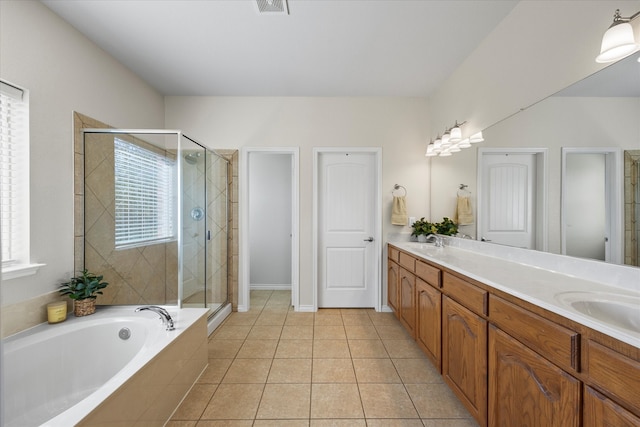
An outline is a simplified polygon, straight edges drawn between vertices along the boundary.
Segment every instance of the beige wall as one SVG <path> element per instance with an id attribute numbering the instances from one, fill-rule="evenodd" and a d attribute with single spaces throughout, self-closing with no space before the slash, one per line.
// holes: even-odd
<path id="1" fill-rule="evenodd" d="M 164 128 L 164 99 L 159 93 L 63 21 L 38 1 L 0 1 L 0 78 L 30 90 L 31 190 L 31 247 L 32 261 L 47 264 L 34 276 L 9 280 L 2 283 L 3 318 L 9 311 L 6 306 L 18 310 L 26 309 L 14 304 L 53 292 L 59 283 L 73 275 L 74 264 L 73 221 L 74 214 L 73 191 L 73 111 L 77 111 L 118 127 Z M 44 312 L 41 301 L 28 308 L 36 316 L 42 316 Z"/>
<path id="2" fill-rule="evenodd" d="M 383 148 L 382 184 L 383 192 L 383 237 L 390 232 L 402 231 L 403 227 L 390 225 L 391 191 L 396 183 L 407 187 L 408 215 L 420 217 L 428 214 L 429 172 L 424 156 L 425 146 L 424 142 L 428 127 L 426 98 L 338 98 L 166 97 L 166 126 L 182 128 L 197 140 L 212 148 L 273 147 L 300 147 L 300 305 L 312 305 L 311 271 L 312 267 L 312 147 L 346 146 Z"/>

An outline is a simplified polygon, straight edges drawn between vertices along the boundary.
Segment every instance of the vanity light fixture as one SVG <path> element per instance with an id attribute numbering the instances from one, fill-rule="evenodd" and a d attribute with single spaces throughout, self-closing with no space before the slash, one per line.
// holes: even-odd
<path id="1" fill-rule="evenodd" d="M 602 40 L 600 53 L 595 60 L 599 63 L 608 63 L 617 61 L 640 49 L 640 42 L 635 40 L 634 29 L 631 23 L 634 19 L 640 16 L 640 11 L 627 18 L 621 16 L 619 9 L 616 9 L 612 23 L 603 36 Z M 640 26 L 640 18 L 639 18 L 635 24 Z"/>
<path id="2" fill-rule="evenodd" d="M 462 140 L 462 132 L 460 126 L 463 124 L 458 124 L 456 120 L 454 127 L 450 129 L 450 141 L 454 143 L 459 142 Z"/>
<path id="3" fill-rule="evenodd" d="M 467 148 L 471 147 L 470 139 L 469 138 L 465 138 L 458 143 L 458 147 L 461 148 Z"/>
<path id="4" fill-rule="evenodd" d="M 485 141 L 484 140 L 483 136 L 482 131 L 480 131 L 473 135 L 469 138 L 469 142 L 473 144 L 481 142 Z"/>
<path id="5" fill-rule="evenodd" d="M 425 157 L 431 157 L 438 156 L 445 157 L 450 156 L 454 153 L 462 151 L 461 149 L 471 147 L 471 143 L 482 142 L 483 140 L 481 131 L 468 138 L 463 139 L 461 127 L 466 121 L 459 123 L 456 120 L 454 126 L 445 129 L 443 136 L 438 135 L 436 139 L 429 142 L 425 153 Z"/>

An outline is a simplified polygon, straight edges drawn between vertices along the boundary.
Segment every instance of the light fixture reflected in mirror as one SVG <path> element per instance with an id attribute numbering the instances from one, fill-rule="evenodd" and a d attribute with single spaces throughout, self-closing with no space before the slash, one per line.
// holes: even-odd
<path id="1" fill-rule="evenodd" d="M 471 143 L 479 142 L 483 142 L 482 132 L 479 132 L 470 137 L 464 139 L 463 140 L 461 126 L 467 122 L 465 121 L 458 123 L 456 119 L 454 126 L 445 129 L 445 131 L 442 138 L 439 133 L 435 140 L 431 140 L 427 145 L 425 156 L 430 157 L 438 156 L 445 157 L 450 156 L 456 152 L 460 152 L 462 148 L 467 148 L 471 147 Z"/>
<path id="2" fill-rule="evenodd" d="M 621 16 L 618 8 L 614 14 L 613 22 L 603 36 L 602 40 L 600 53 L 596 58 L 596 62 L 601 63 L 608 63 L 617 61 L 640 49 L 640 45 L 639 41 L 635 40 L 634 29 L 632 22 L 636 18 L 640 17 L 640 11 L 627 18 Z M 640 26 L 640 18 L 633 22 L 633 25 Z"/>
<path id="3" fill-rule="evenodd" d="M 469 138 L 469 142 L 473 144 L 481 142 L 485 141 L 484 140 L 483 136 L 482 131 L 480 131 L 473 135 Z"/>

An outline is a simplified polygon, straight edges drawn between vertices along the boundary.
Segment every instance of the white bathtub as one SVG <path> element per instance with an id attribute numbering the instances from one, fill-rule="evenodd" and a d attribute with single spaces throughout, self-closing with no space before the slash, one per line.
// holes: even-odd
<path id="1" fill-rule="evenodd" d="M 156 314 L 149 311 L 135 313 L 133 306 L 121 307 L 100 307 L 94 315 L 78 318 L 70 315 L 65 322 L 53 325 L 42 324 L 4 340 L 4 367 L 5 427 L 98 425 L 103 424 L 128 426 L 143 422 L 147 425 L 163 425 L 207 364 L 207 350 L 206 309 L 168 309 L 175 322 L 176 330 L 167 332 Z M 131 336 L 125 340 L 119 336 L 125 327 Z"/>

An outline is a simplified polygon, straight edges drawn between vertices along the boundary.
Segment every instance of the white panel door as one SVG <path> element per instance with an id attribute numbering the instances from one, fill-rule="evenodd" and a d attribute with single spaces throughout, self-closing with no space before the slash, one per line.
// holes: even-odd
<path id="1" fill-rule="evenodd" d="M 318 163 L 318 307 L 375 307 L 377 276 L 375 272 L 377 265 L 373 241 L 375 221 L 376 160 L 375 153 L 352 152 L 320 153 Z"/>
<path id="2" fill-rule="evenodd" d="M 481 216 L 479 234 L 480 238 L 497 243 L 524 248 L 535 248 L 535 223 L 534 219 L 535 205 L 535 190 L 536 174 L 535 154 L 489 153 L 484 153 L 482 159 Z"/>

